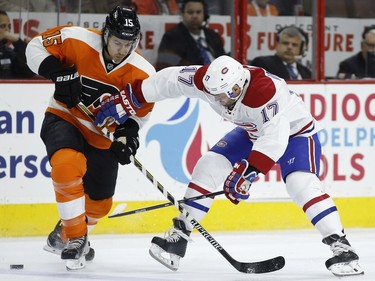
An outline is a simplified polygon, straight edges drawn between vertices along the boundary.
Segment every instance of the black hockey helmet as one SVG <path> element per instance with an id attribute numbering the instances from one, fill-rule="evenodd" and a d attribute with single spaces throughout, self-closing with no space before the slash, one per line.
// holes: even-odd
<path id="1" fill-rule="evenodd" d="M 122 8 L 118 6 L 112 10 L 106 18 L 105 31 L 109 34 L 103 34 L 107 37 L 109 35 L 113 35 L 119 38 L 124 40 L 135 41 L 139 39 L 140 31 L 140 24 L 136 12 L 132 9 L 126 8 Z"/>
<path id="2" fill-rule="evenodd" d="M 102 31 L 103 48 L 107 50 L 108 39 L 110 35 L 112 35 L 120 39 L 125 40 L 132 41 L 132 45 L 126 58 L 137 48 L 140 38 L 140 24 L 137 16 L 135 10 L 127 8 L 122 8 L 117 6 L 110 12 L 106 19 L 105 25 Z"/>

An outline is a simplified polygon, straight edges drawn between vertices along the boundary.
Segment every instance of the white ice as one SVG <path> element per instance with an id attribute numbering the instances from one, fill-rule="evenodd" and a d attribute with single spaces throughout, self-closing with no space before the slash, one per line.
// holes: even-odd
<path id="1" fill-rule="evenodd" d="M 74 272 L 66 271 L 65 264 L 58 256 L 41 250 L 45 242 L 45 237 L 19 238 L 0 238 L 0 281 L 15 281 L 24 280 L 33 281 L 74 280 L 149 281 L 165 280 L 186 281 L 192 280 L 217 281 L 252 281 L 256 280 L 315 281 L 339 280 L 325 268 L 324 262 L 332 255 L 329 247 L 321 243 L 321 236 L 314 230 L 299 230 L 297 231 L 238 232 L 234 233 L 210 233 L 233 258 L 240 261 L 249 262 L 258 261 L 281 255 L 287 260 L 284 268 L 276 272 L 263 274 L 247 274 L 238 272 L 202 235 L 195 231 L 192 236 L 193 242 L 189 244 L 185 258 L 181 259 L 179 270 L 175 272 L 168 269 L 151 258 L 148 253 L 151 239 L 155 234 L 129 235 L 94 235 L 90 236 L 91 244 L 96 251 L 96 256 L 93 262 L 87 264 L 85 269 Z M 345 281 L 375 280 L 375 229 L 346 229 L 348 239 L 360 257 L 360 262 L 365 271 L 364 275 L 344 278 Z M 10 264 L 24 264 L 24 270 L 10 270 Z"/>

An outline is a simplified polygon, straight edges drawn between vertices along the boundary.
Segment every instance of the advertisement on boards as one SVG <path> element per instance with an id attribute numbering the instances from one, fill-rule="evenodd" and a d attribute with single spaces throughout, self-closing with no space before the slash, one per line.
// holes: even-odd
<path id="1" fill-rule="evenodd" d="M 289 86 L 293 91 L 302 96 L 307 106 L 322 127 L 319 136 L 322 143 L 323 153 L 320 176 L 328 193 L 334 197 L 366 197 L 375 196 L 375 175 L 372 168 L 375 140 L 375 92 L 372 85 L 362 85 L 350 84 L 344 85 L 300 84 Z M 45 109 L 54 89 L 53 83 L 36 84 L 2 84 L 0 94 L 0 204 L 33 203 L 54 203 L 54 194 L 51 180 L 49 175 L 50 169 L 44 146 L 39 136 Z M 179 98 L 157 103 L 149 122 L 140 130 L 140 148 L 137 154 L 138 159 L 176 198 L 182 198 L 196 161 L 227 132 L 234 126 L 212 111 L 207 103 L 195 99 Z M 120 166 L 115 199 L 121 201 L 160 200 L 164 198 L 149 181 L 132 165 Z M 279 169 L 276 165 L 266 176 L 262 175 L 252 188 L 252 199 L 264 201 L 289 199 L 280 175 Z"/>

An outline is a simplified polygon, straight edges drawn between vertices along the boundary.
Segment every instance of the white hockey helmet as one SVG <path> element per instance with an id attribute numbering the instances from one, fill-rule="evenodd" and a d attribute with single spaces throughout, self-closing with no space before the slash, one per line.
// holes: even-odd
<path id="1" fill-rule="evenodd" d="M 215 59 L 209 66 L 203 78 L 203 84 L 208 93 L 215 96 L 220 94 L 225 93 L 230 99 L 237 100 L 241 95 L 234 97 L 232 87 L 237 84 L 243 92 L 244 85 L 250 80 L 250 72 L 245 70 L 242 65 L 236 60 L 228 56 L 224 55 Z"/>

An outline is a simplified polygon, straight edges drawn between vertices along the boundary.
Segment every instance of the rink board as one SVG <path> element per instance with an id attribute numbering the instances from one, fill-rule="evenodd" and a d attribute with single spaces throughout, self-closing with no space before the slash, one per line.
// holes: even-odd
<path id="1" fill-rule="evenodd" d="M 375 227 L 375 174 L 373 170 L 373 160 L 375 141 L 375 102 L 374 83 L 367 82 L 363 84 L 292 84 L 291 88 L 303 97 L 308 108 L 324 128 L 319 136 L 323 147 L 320 176 L 326 193 L 336 200 L 345 227 Z M 39 136 L 45 108 L 53 90 L 53 83 L 12 84 L 0 84 L 0 237 L 40 235 L 47 235 L 58 219 L 54 193 L 50 176 L 50 167 L 43 144 Z M 192 99 L 181 98 L 156 103 L 152 116 L 140 133 L 140 148 L 137 153 L 137 158 L 176 199 L 183 198 L 195 161 L 219 140 L 233 125 L 212 111 L 205 102 Z M 214 204 L 212 209 L 202 223 L 210 231 L 254 230 L 310 228 L 310 224 L 300 208 L 291 203 L 276 165 L 267 175 L 261 177 L 253 184 L 249 203 L 244 202 L 235 207 L 222 196 Z M 144 207 L 165 201 L 165 197 L 132 164 L 120 167 L 114 202 L 127 202 L 129 210 Z M 115 219 L 103 219 L 94 231 L 98 233 L 130 233 L 163 232 L 171 223 L 171 218 L 178 213 L 173 207 Z"/>
<path id="2" fill-rule="evenodd" d="M 242 202 L 236 206 L 226 200 L 216 200 L 209 213 L 201 223 L 207 231 L 232 231 L 297 229 L 312 228 L 312 226 L 300 208 L 291 202 L 271 202 L 267 203 L 253 202 L 248 203 Z M 41 235 L 47 235 L 53 228 L 58 218 L 56 204 L 10 204 L 8 205 L 0 205 L 0 237 L 36 236 Z M 117 218 L 103 218 L 92 232 L 96 234 L 146 233 L 163 233 L 171 224 L 171 219 L 179 213 L 174 206 Z M 375 227 L 375 198 L 338 198 L 334 200 L 339 210 L 344 228 L 360 228 Z M 146 201 L 144 202 L 127 202 L 126 211 L 166 202 L 164 201 Z M 115 207 L 120 202 L 116 202 Z"/>

